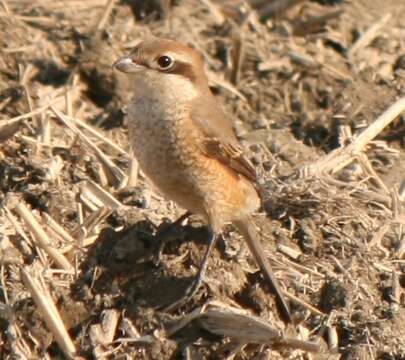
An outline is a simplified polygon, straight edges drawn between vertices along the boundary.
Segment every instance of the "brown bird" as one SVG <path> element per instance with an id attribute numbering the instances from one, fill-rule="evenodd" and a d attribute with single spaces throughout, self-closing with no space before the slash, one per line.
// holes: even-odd
<path id="1" fill-rule="evenodd" d="M 134 96 L 127 109 L 130 141 L 143 172 L 165 196 L 190 212 L 201 215 L 208 223 L 212 232 L 211 240 L 202 262 L 193 293 L 199 286 L 206 269 L 209 255 L 225 223 L 233 223 L 243 235 L 263 274 L 275 292 L 277 300 L 286 320 L 291 321 L 289 306 L 285 300 L 258 238 L 250 215 L 261 206 L 257 189 L 258 181 L 255 169 L 249 160 L 244 155 L 243 150 L 232 129 L 232 124 L 211 92 L 204 69 L 204 60 L 199 52 L 179 42 L 156 38 L 150 38 L 139 43 L 130 54 L 117 60 L 113 66 L 131 77 L 134 87 Z"/>

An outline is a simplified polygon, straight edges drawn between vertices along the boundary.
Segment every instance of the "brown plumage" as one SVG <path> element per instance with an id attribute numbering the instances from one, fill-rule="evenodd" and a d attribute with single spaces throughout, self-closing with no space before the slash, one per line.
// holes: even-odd
<path id="1" fill-rule="evenodd" d="M 251 221 L 251 214 L 260 206 L 260 199 L 256 190 L 257 176 L 254 167 L 244 154 L 243 150 L 232 129 L 232 123 L 210 91 L 204 69 L 204 59 L 198 51 L 178 42 L 155 38 L 151 38 L 138 44 L 129 55 L 118 60 L 114 66 L 118 69 L 130 75 L 134 86 L 134 97 L 128 108 L 128 118 L 130 140 L 140 165 L 144 172 L 164 195 L 189 211 L 203 216 L 211 228 L 215 236 L 219 235 L 225 223 L 234 223 L 242 232 L 253 255 L 256 259 L 263 273 L 275 291 L 286 318 L 290 320 L 289 308 L 283 297 L 277 281 L 273 275 Z M 206 261 L 201 270 L 205 271 Z"/>

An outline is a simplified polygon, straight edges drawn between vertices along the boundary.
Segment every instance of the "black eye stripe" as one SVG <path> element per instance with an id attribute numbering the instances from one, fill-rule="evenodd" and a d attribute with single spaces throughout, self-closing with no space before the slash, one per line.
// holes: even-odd
<path id="1" fill-rule="evenodd" d="M 186 78 L 187 78 L 193 82 L 196 80 L 196 75 L 191 65 L 187 63 L 179 61 L 177 61 L 173 63 L 173 65 L 164 72 L 174 74 L 180 75 Z"/>

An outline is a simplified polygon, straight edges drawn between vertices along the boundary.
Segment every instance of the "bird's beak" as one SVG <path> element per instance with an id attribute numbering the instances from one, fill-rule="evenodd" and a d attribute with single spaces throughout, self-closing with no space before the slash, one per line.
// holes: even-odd
<path id="1" fill-rule="evenodd" d="M 138 72 L 144 68 L 143 66 L 136 63 L 129 57 L 128 56 L 124 56 L 124 57 L 118 59 L 112 66 L 113 68 L 125 73 L 134 73 Z"/>

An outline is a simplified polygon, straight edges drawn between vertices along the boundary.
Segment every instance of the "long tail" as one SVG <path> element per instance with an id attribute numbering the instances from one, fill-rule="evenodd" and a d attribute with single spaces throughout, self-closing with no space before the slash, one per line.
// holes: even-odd
<path id="1" fill-rule="evenodd" d="M 275 294 L 277 302 L 279 308 L 282 312 L 284 320 L 290 322 L 292 321 L 290 310 L 289 306 L 284 297 L 280 288 L 278 281 L 274 275 L 270 264 L 268 260 L 265 255 L 264 250 L 260 242 L 259 237 L 256 230 L 252 220 L 250 217 L 248 217 L 241 220 L 238 220 L 235 224 L 241 233 L 243 235 L 252 254 L 259 266 L 265 279 L 269 282 L 270 286 Z"/>

